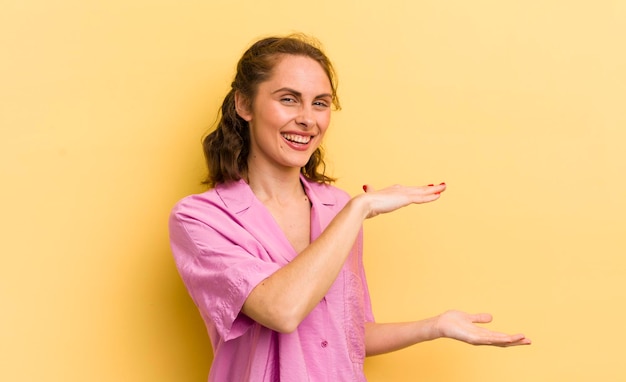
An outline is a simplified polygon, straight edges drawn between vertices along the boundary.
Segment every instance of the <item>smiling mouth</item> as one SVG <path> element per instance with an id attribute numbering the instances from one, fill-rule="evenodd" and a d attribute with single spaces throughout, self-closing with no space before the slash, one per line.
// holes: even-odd
<path id="1" fill-rule="evenodd" d="M 290 142 L 298 144 L 306 144 L 310 142 L 312 138 L 311 136 L 305 136 L 294 134 L 281 134 L 283 138 Z"/>

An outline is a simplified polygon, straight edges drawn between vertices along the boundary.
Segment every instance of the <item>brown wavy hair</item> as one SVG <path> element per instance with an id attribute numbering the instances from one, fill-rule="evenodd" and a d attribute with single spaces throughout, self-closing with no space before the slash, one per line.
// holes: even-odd
<path id="1" fill-rule="evenodd" d="M 251 106 L 257 93 L 259 84 L 269 79 L 274 68 L 282 55 L 296 55 L 308 57 L 318 62 L 329 78 L 332 92 L 332 103 L 335 110 L 340 110 L 340 104 L 337 95 L 337 83 L 335 71 L 328 57 L 324 54 L 316 40 L 301 34 L 296 34 L 283 37 L 270 37 L 259 40 L 248 49 L 239 60 L 235 77 L 230 89 L 223 102 L 218 117 L 217 127 L 203 139 L 203 149 L 208 169 L 208 175 L 203 183 L 213 188 L 216 184 L 240 180 L 247 172 L 247 163 L 250 147 L 250 135 L 247 122 L 238 115 L 235 108 L 235 93 L 239 92 L 245 102 Z M 330 183 L 335 180 L 325 174 L 325 163 L 323 159 L 323 151 L 320 145 L 300 172 L 308 178 L 319 183 Z"/>

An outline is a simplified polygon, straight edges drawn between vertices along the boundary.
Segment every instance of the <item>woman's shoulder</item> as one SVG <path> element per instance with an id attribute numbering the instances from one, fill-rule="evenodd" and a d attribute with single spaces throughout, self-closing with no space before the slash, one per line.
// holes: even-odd
<path id="1" fill-rule="evenodd" d="M 203 191 L 191 194 L 184 196 L 177 201 L 174 205 L 174 209 L 184 206 L 203 204 L 210 203 L 217 201 L 219 198 L 216 188 L 212 188 Z"/>
<path id="2" fill-rule="evenodd" d="M 195 213 L 194 214 L 211 211 L 220 210 L 224 211 L 231 210 L 239 211 L 246 208 L 251 202 L 252 197 L 246 184 L 242 182 L 231 182 L 224 184 L 219 184 L 215 187 L 207 190 L 203 192 L 189 195 L 182 198 L 176 202 L 172 209 L 172 214 L 186 214 Z"/>
<path id="3" fill-rule="evenodd" d="M 219 204 L 219 198 L 214 188 L 203 192 L 189 195 L 183 197 L 174 204 L 170 213 L 170 219 L 173 221 L 184 221 L 190 218 L 195 220 L 207 215 L 207 211 L 212 210 Z"/>

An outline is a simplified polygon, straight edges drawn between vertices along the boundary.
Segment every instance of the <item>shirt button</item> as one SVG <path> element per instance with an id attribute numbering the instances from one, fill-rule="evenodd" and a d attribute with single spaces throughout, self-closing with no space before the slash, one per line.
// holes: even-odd
<path id="1" fill-rule="evenodd" d="M 321 342 L 321 346 L 322 348 L 326 348 L 328 346 L 328 342 L 325 340 Z"/>

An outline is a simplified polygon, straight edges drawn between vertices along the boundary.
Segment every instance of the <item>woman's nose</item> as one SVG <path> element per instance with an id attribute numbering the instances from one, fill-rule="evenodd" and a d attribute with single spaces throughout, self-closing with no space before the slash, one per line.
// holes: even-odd
<path id="1" fill-rule="evenodd" d="M 295 120 L 297 124 L 307 129 L 312 127 L 314 123 L 314 120 L 311 108 L 309 107 L 302 107 L 299 112 Z"/>

